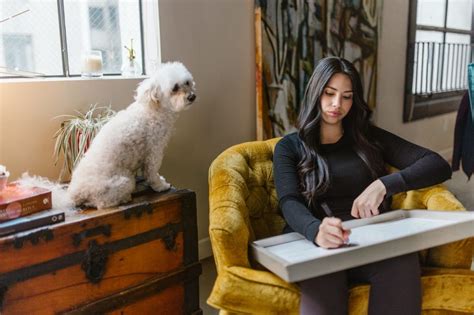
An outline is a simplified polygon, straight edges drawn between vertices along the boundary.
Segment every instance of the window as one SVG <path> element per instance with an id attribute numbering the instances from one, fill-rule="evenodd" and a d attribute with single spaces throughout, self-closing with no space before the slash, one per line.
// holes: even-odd
<path id="1" fill-rule="evenodd" d="M 63 72 L 61 60 L 61 46 L 59 28 L 57 3 L 53 1 L 0 1 L 0 21 L 29 9 L 30 11 L 27 12 L 5 21 L 0 24 L 0 38 L 4 38 L 0 43 L 0 76 L 10 76 L 25 73 L 43 73 L 52 76 L 60 76 Z M 11 57 L 17 54 L 24 57 Z M 15 37 L 20 41 L 13 40 Z M 24 62 L 19 60 L 24 58 Z"/>
<path id="2" fill-rule="evenodd" d="M 68 54 L 73 57 L 69 60 L 69 69 L 71 74 L 80 74 L 82 62 L 81 64 L 82 47 L 86 47 L 91 50 L 98 50 L 102 52 L 103 64 L 103 69 L 104 73 L 113 74 L 120 74 L 122 64 L 126 57 L 126 52 L 124 45 L 129 47 L 131 39 L 134 39 L 133 47 L 137 52 L 137 60 L 140 64 L 142 59 L 141 55 L 140 16 L 138 1 L 120 1 L 116 0 L 98 1 L 90 1 L 87 10 L 87 19 L 81 19 L 77 12 L 80 12 L 85 3 L 77 0 L 70 0 L 64 2 L 67 45 Z"/>
<path id="3" fill-rule="evenodd" d="M 456 110 L 467 87 L 467 65 L 473 62 L 473 4 L 473 0 L 419 0 L 410 2 L 410 22 L 409 29 L 406 74 L 406 90 L 404 112 L 404 121 L 407 122 Z"/>
<path id="4" fill-rule="evenodd" d="M 33 53 L 32 44 L 32 39 L 31 35 L 27 35 L 3 34 L 3 47 L 5 47 L 5 64 L 7 68 L 14 69 L 34 69 Z"/>
<path id="5" fill-rule="evenodd" d="M 100 50 L 102 54 L 104 75 L 117 75 L 121 73 L 121 68 L 128 55 L 124 46 L 130 47 L 132 38 L 137 60 L 144 72 L 147 67 L 151 68 L 158 63 L 159 55 L 158 4 L 154 1 L 130 0 L 49 0 L 45 1 L 11 0 L 0 0 L 0 77 L 29 76 L 39 75 L 48 77 L 69 76 L 79 76 L 81 72 L 81 61 L 83 53 L 88 50 Z M 143 32 L 145 24 L 148 32 Z"/>

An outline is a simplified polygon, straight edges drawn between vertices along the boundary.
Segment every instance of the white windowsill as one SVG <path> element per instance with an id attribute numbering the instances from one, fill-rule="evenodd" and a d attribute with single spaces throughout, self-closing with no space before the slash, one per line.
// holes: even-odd
<path id="1" fill-rule="evenodd" d="M 80 82 L 103 81 L 128 80 L 144 80 L 150 76 L 144 75 L 133 77 L 125 77 L 118 75 L 116 76 L 106 76 L 95 78 L 71 77 L 46 77 L 24 78 L 10 78 L 0 79 L 0 84 L 7 83 L 28 83 L 49 82 Z"/>

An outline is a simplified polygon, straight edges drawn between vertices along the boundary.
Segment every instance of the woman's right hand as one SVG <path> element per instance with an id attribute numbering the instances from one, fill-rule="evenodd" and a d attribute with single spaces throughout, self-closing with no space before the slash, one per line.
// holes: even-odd
<path id="1" fill-rule="evenodd" d="M 337 248 L 345 244 L 349 240 L 350 230 L 344 230 L 342 226 L 342 222 L 339 218 L 331 217 L 325 217 L 320 225 L 319 230 L 316 236 L 315 243 L 319 246 L 323 248 Z"/>

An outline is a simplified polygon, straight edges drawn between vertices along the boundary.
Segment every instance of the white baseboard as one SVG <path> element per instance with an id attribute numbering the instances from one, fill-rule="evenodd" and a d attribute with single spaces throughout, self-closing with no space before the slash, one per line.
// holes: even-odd
<path id="1" fill-rule="evenodd" d="M 212 250 L 209 236 L 205 238 L 198 241 L 199 260 L 201 260 L 212 256 Z"/>

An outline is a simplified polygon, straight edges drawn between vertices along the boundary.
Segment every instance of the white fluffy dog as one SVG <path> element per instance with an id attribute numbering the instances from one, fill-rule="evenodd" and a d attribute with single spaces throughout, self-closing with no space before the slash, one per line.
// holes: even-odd
<path id="1" fill-rule="evenodd" d="M 138 169 L 142 169 L 145 178 L 154 191 L 163 191 L 169 189 L 170 185 L 158 172 L 162 162 L 164 150 L 170 137 L 173 125 L 177 118 L 179 112 L 190 107 L 196 98 L 193 78 L 189 71 L 179 62 L 163 63 L 154 75 L 144 81 L 138 86 L 134 103 L 118 113 L 107 123 L 103 127 L 94 139 L 90 147 L 73 172 L 71 182 L 68 189 L 69 195 L 75 205 L 82 205 L 96 207 L 100 209 L 112 207 L 131 200 L 131 195 L 135 188 L 135 175 Z"/>

